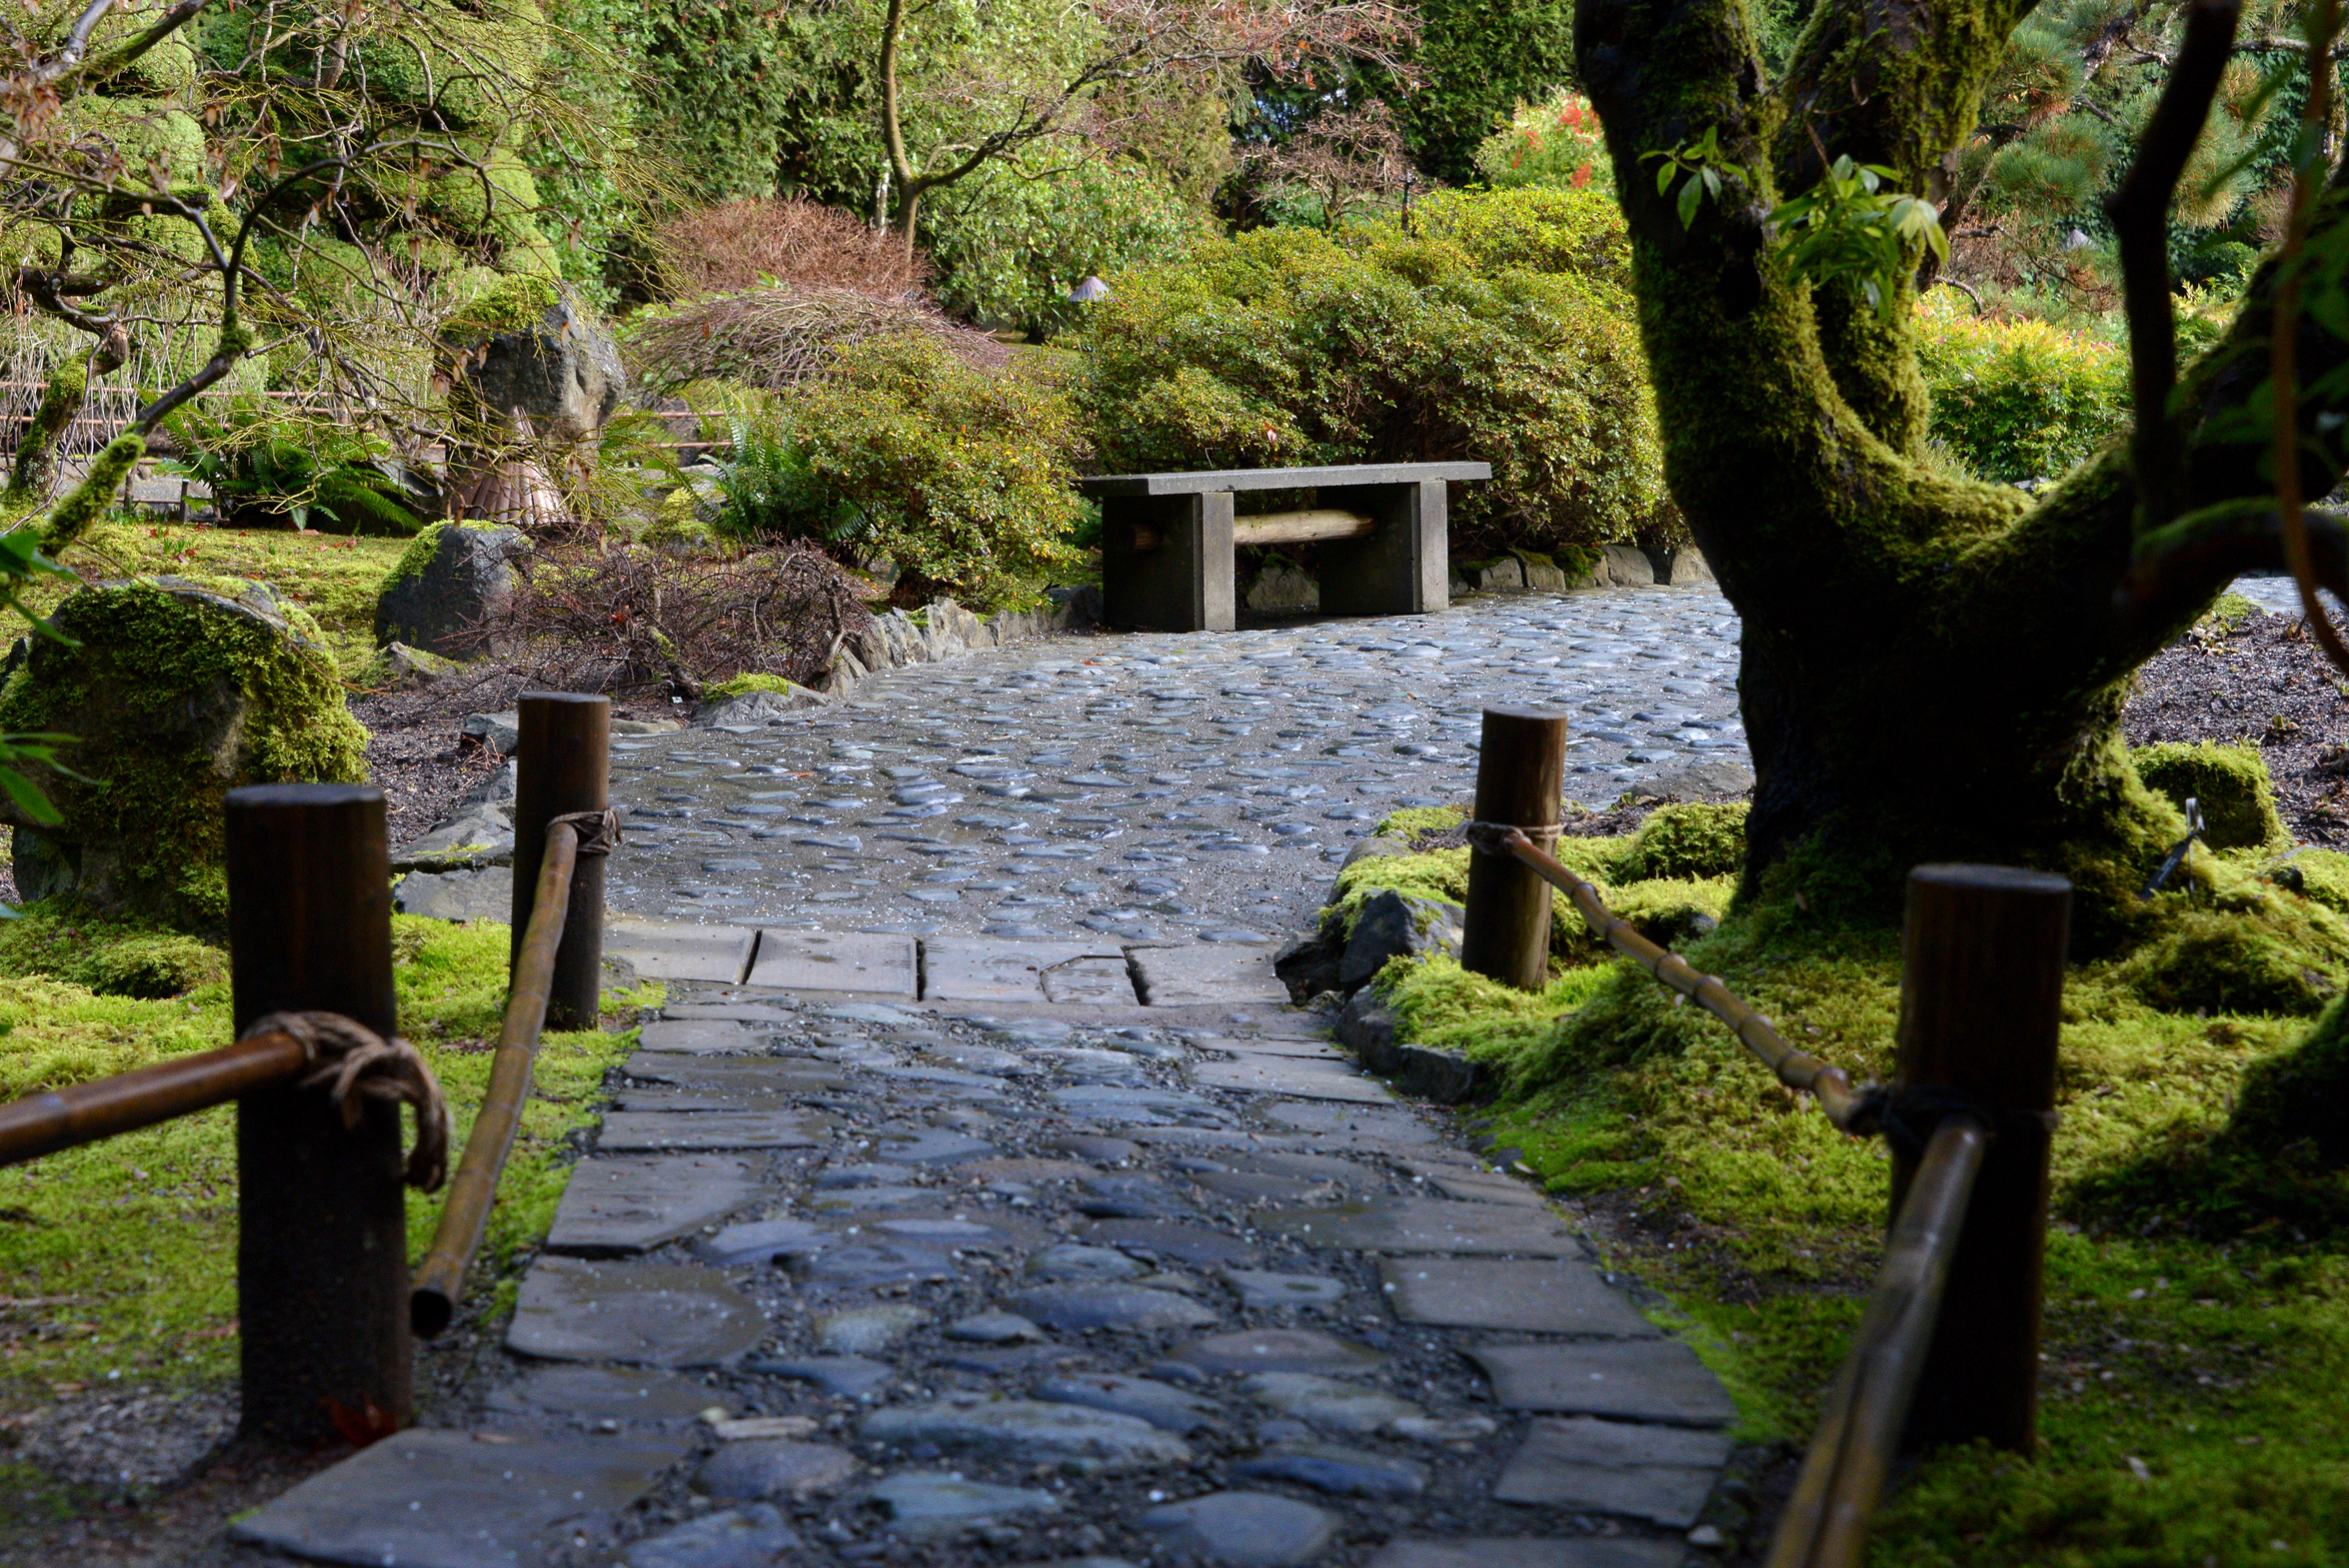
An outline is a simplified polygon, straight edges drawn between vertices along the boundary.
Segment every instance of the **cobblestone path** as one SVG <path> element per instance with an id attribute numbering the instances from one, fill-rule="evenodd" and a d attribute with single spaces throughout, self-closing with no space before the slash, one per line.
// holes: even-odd
<path id="1" fill-rule="evenodd" d="M 1318 902 L 1347 838 L 1396 804 L 1456 799 L 1470 784 L 1475 711 L 1488 699 L 1572 704 L 1592 799 L 1710 754 L 1743 757 L 1729 690 L 1734 624 L 1714 593 L 1666 591 L 1480 602 L 1438 617 L 1212 637 L 1074 640 L 891 677 L 793 727 L 650 738 L 617 761 L 616 791 L 641 827 L 612 869 L 616 949 L 672 991 L 625 1065 L 504 1335 L 454 1402 L 234 1525 L 245 1550 L 351 1564 L 769 1568 L 776 1564 L 1369 1564 L 1376 1568 L 1667 1568 L 1713 1560 L 1747 1501 L 1725 1474 L 1734 1406 L 1685 1344 L 1658 1329 L 1537 1189 L 1475 1153 L 1451 1124 L 1356 1071 L 1269 975 L 1270 942 Z"/>
<path id="2" fill-rule="evenodd" d="M 1044 937 L 1089 931 L 1128 941 L 1270 941 L 1299 927 L 1326 887 L 1329 862 L 1394 806 L 1459 801 L 1471 790 L 1479 711 L 1490 702 L 1566 706 L 1574 715 L 1567 792 L 1593 804 L 1708 761 L 1739 771 L 1746 755 L 1735 703 L 1736 617 L 1708 586 L 1481 599 L 1434 616 L 1338 621 L 1232 634 L 1065 638 L 963 661 L 893 672 L 795 723 L 731 733 L 707 730 L 616 742 L 614 795 L 626 811 L 631 851 L 613 864 L 608 899 L 623 914 L 795 928 Z"/>

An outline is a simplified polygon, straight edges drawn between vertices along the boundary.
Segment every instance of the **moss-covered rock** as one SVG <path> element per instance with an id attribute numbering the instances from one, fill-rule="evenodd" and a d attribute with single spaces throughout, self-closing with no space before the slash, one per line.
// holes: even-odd
<path id="1" fill-rule="evenodd" d="M 364 778 L 365 731 L 347 712 L 334 661 L 315 622 L 262 585 L 231 579 L 153 577 L 109 585 L 70 596 L 50 621 L 68 642 L 40 638 L 0 690 L 0 730 L 71 735 L 77 742 L 65 752 L 77 776 L 49 775 L 39 782 L 65 819 L 53 827 L 32 822 L 13 802 L 0 804 L 0 817 L 12 822 L 19 891 L 28 898 L 69 895 L 99 909 L 157 918 L 187 929 L 216 926 L 226 914 L 221 798 L 231 786 L 284 782 L 353 782 Z"/>
<path id="2" fill-rule="evenodd" d="M 1744 802 L 1716 803 L 1692 802 L 1661 805 L 1644 821 L 1609 866 L 1609 881 L 1626 882 L 1659 879 L 1711 878 L 1739 873 L 1745 858 L 1744 825 L 1748 807 Z"/>
<path id="3" fill-rule="evenodd" d="M 2280 846 L 2289 842 L 2274 800 L 2270 778 L 2264 760 L 2255 748 L 2204 743 L 2192 744 L 2162 743 L 2135 749 L 2130 757 L 2143 783 L 2182 807 L 2188 797 L 2198 800 L 2205 822 L 2204 840 L 2219 849 Z"/>

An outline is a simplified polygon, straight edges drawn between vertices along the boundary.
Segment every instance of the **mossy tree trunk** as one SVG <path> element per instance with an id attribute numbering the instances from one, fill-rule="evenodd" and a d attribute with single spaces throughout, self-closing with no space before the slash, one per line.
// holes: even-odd
<path id="1" fill-rule="evenodd" d="M 1622 181 L 1637 293 L 1672 494 L 1743 624 L 1741 695 L 1758 782 L 1749 830 L 1748 891 L 1782 862 L 1805 871 L 1769 885 L 1892 906 L 1905 865 L 1930 858 L 2030 861 L 2071 870 L 2108 912 L 2161 836 L 2181 830 L 2175 812 L 2135 780 L 2116 726 L 2131 672 L 2193 621 L 2243 566 L 2277 558 L 2271 525 L 2166 557 L 2159 574 L 2134 573 L 2136 497 L 2125 452 L 2116 447 L 2040 498 L 1955 477 L 1927 461 L 1927 395 L 1915 361 L 1911 280 L 1882 319 L 1840 284 L 1811 289 L 1773 258 L 1766 219 L 1774 203 L 1816 184 L 1823 156 L 1891 166 L 1898 188 L 1938 199 L 2007 35 L 2030 7 L 2010 0 L 1826 0 L 1813 15 L 1783 81 L 1765 81 L 1748 8 L 1738 0 L 1582 0 L 1577 17 L 1578 61 Z M 2260 270 L 2234 330 L 2182 382 L 2185 507 L 2274 493 L 2259 464 L 2269 438 L 2255 420 L 2229 422 L 2265 375 L 2272 263 Z M 1745 174 L 1684 227 L 1647 154 L 1697 143 L 1710 127 Z M 2298 341 L 2303 387 L 2343 360 L 2343 344 L 2305 330 Z M 2339 475 L 2338 445 L 2330 440 L 2308 457 L 2305 495 L 2324 495 Z M 2337 187 L 2321 206 L 2311 247 L 2345 220 Z M 2310 430 L 2325 408 L 2302 406 Z"/>

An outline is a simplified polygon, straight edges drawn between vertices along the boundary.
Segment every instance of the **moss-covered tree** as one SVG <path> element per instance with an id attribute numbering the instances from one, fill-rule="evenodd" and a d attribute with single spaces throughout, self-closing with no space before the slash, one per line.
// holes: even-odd
<path id="1" fill-rule="evenodd" d="M 1793 265 L 1774 209 L 1820 187 L 1824 164 L 1841 156 L 1889 170 L 1885 185 L 1939 201 L 1988 79 L 2029 0 L 1963 0 L 1944 6 L 1837 0 L 1814 11 L 1783 73 L 1764 71 L 1749 0 L 1584 0 L 1577 17 L 1577 59 L 1618 169 L 1669 487 L 1743 623 L 1741 693 L 1758 782 L 1750 828 L 1747 887 L 1880 914 L 1891 909 L 1906 865 L 1928 859 L 2027 860 L 2068 870 L 2083 884 L 2082 933 L 2108 940 L 2129 923 L 2135 887 L 2183 822 L 2133 772 L 2116 728 L 2131 671 L 2192 623 L 2240 569 L 2281 560 L 2266 420 L 2277 263 L 2263 264 L 2232 330 L 2172 388 L 2167 275 L 2159 254 L 2133 270 L 2139 433 L 2039 497 L 1958 477 L 1930 459 L 1911 311 L 1918 243 L 1883 274 L 1881 311 L 1853 271 Z M 2303 494 L 2324 495 L 2344 468 L 2339 416 L 2349 392 L 2326 375 L 2349 361 L 2349 342 L 2306 319 L 2297 335 Z M 2175 115 L 2140 150 L 2154 229 L 2217 84 L 2174 81 Z M 2317 202 L 2306 256 L 2311 299 L 2337 297 L 2349 255 L 2349 205 L 2335 180 Z M 2207 42 L 2184 57 L 2223 61 L 2235 14 L 2225 0 L 2197 0 Z M 2339 533 L 2319 528 L 2320 562 L 2339 583 Z"/>

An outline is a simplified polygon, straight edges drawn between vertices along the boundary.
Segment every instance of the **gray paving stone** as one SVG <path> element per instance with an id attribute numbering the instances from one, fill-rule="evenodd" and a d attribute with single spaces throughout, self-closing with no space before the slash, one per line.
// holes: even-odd
<path id="1" fill-rule="evenodd" d="M 1205 1337 L 1174 1351 L 1174 1358 L 1212 1373 L 1263 1373 L 1278 1372 L 1361 1375 L 1378 1369 L 1387 1359 L 1381 1352 L 1313 1330 L 1265 1327 Z"/>
<path id="2" fill-rule="evenodd" d="M 1689 1553 L 1678 1542 L 1584 1537 L 1479 1537 L 1442 1540 L 1404 1540 L 1391 1542 L 1370 1560 L 1369 1568 L 1681 1568 Z"/>
<path id="3" fill-rule="evenodd" d="M 765 1037 L 762 1032 L 733 1021 L 710 1019 L 675 1019 L 661 1018 L 642 1024 L 639 1039 L 640 1048 L 653 1051 L 704 1054 L 748 1053 L 763 1050 Z"/>
<path id="4" fill-rule="evenodd" d="M 966 1404 L 947 1402 L 917 1407 L 897 1407 L 876 1411 L 865 1418 L 861 1434 L 869 1442 L 891 1445 L 932 1444 L 944 1452 L 977 1454 L 1005 1464 L 1057 1464 L 1071 1460 L 1090 1460 L 1111 1471 L 1189 1465 L 1192 1456 L 1187 1444 L 1137 1417 L 1073 1405 L 1024 1400 L 996 1400 Z"/>
<path id="5" fill-rule="evenodd" d="M 1203 1087 L 1282 1095 L 1298 1098 L 1373 1105 L 1397 1104 L 1395 1097 L 1383 1084 L 1341 1065 L 1321 1066 L 1292 1057 L 1197 1062 L 1190 1070 L 1191 1080 Z"/>
<path id="6" fill-rule="evenodd" d="M 1621 1291 L 1607 1285 L 1593 1266 L 1572 1260 L 1500 1260 L 1430 1257 L 1388 1257 L 1380 1260 L 1382 1294 L 1398 1318 L 1408 1322 L 1497 1330 L 1620 1337 L 1657 1337 L 1661 1332 L 1641 1317 Z"/>
<path id="7" fill-rule="evenodd" d="M 832 1491 L 856 1478 L 866 1467 L 855 1455 L 832 1445 L 784 1439 L 753 1439 L 726 1442 L 701 1466 L 694 1483 L 698 1490 L 726 1500 L 785 1500 Z"/>
<path id="8" fill-rule="evenodd" d="M 1201 1096 L 1152 1087 L 1129 1087 L 1112 1084 L 1077 1086 L 1050 1090 L 1050 1100 L 1069 1114 L 1099 1121 L 1137 1123 L 1189 1118 L 1221 1119 L 1221 1111 Z"/>
<path id="9" fill-rule="evenodd" d="M 1507 1206 L 1411 1198 L 1381 1198 L 1351 1202 L 1328 1208 L 1272 1211 L 1258 1216 L 1259 1228 L 1299 1240 L 1311 1248 L 1462 1255 L 1506 1255 L 1579 1259 L 1584 1252 L 1576 1233 L 1552 1213 L 1538 1213 Z"/>
<path id="10" fill-rule="evenodd" d="M 1580 1418 L 1536 1421 L 1494 1485 L 1492 1496 L 1501 1501 L 1640 1517 L 1670 1528 L 1685 1529 L 1694 1524 L 1731 1450 L 1730 1440 L 1721 1432 Z"/>
<path id="11" fill-rule="evenodd" d="M 1028 1261 L 1025 1271 L 1036 1278 L 1082 1281 L 1114 1281 L 1136 1278 L 1146 1272 L 1145 1266 L 1126 1253 L 1111 1247 L 1064 1242 L 1036 1253 Z"/>
<path id="12" fill-rule="evenodd" d="M 947 1249 L 878 1239 L 873 1241 L 853 1240 L 792 1259 L 793 1278 L 811 1291 L 839 1291 L 946 1281 L 956 1276 L 955 1260 Z"/>
<path id="13" fill-rule="evenodd" d="M 1082 1233 L 1088 1241 L 1113 1246 L 1137 1255 L 1204 1267 L 1243 1265 L 1256 1261 L 1257 1248 L 1225 1232 L 1202 1226 L 1170 1221 L 1113 1219 L 1094 1221 Z"/>
<path id="14" fill-rule="evenodd" d="M 963 1317 L 950 1324 L 945 1331 L 949 1339 L 970 1343 L 994 1345 L 1020 1344 L 1040 1340 L 1046 1337 L 1038 1324 L 1015 1313 L 995 1310 Z"/>
<path id="15" fill-rule="evenodd" d="M 1683 1342 L 1671 1339 L 1476 1346 L 1467 1352 L 1491 1379 L 1495 1400 L 1505 1409 L 1594 1415 L 1694 1425 L 1725 1425 L 1736 1418 L 1736 1409 L 1715 1377 Z"/>
<path id="16" fill-rule="evenodd" d="M 858 1356 L 755 1357 L 742 1363 L 744 1371 L 814 1384 L 830 1395 L 847 1398 L 870 1398 L 896 1379 L 897 1371 L 891 1365 Z"/>
<path id="17" fill-rule="evenodd" d="M 757 1505 L 749 1508 L 724 1510 L 632 1544 L 621 1556 L 625 1568 L 769 1568 L 801 1543 L 778 1511 L 770 1505 Z"/>
<path id="18" fill-rule="evenodd" d="M 914 999 L 918 993 L 918 970 L 914 937 L 902 935 L 763 929 L 747 981 L 753 985 L 800 991 L 846 991 Z"/>
<path id="19" fill-rule="evenodd" d="M 650 1366 L 691 1367 L 727 1364 L 757 1345 L 766 1334 L 766 1322 L 756 1305 L 713 1270 L 693 1266 L 541 1257 L 525 1275 L 505 1343 L 518 1354 L 552 1360 L 617 1361 Z"/>
<path id="20" fill-rule="evenodd" d="M 1141 1516 L 1136 1525 L 1168 1552 L 1245 1568 L 1282 1568 L 1311 1561 L 1321 1555 L 1333 1538 L 1338 1520 L 1319 1508 L 1273 1494 L 1231 1490 L 1155 1507 Z"/>
<path id="21" fill-rule="evenodd" d="M 1217 943 L 1190 947 L 1134 947 L 1128 949 L 1146 1005 L 1158 1007 L 1258 1002 L 1286 1002 L 1286 985 L 1273 973 L 1271 948 L 1252 945 Z"/>
<path id="22" fill-rule="evenodd" d="M 1319 1309 L 1339 1304 L 1348 1292 L 1342 1281 L 1324 1276 L 1291 1274 L 1227 1268 L 1222 1275 L 1239 1296 L 1243 1307 L 1252 1310 L 1283 1308 Z"/>
<path id="23" fill-rule="evenodd" d="M 577 1164 L 559 1203 L 547 1244 L 550 1251 L 581 1256 L 613 1256 L 640 1252 L 688 1232 L 752 1201 L 759 1189 L 745 1160 L 717 1155 L 646 1156 L 598 1157 Z"/>
<path id="24" fill-rule="evenodd" d="M 877 1131 L 872 1134 L 871 1158 L 877 1161 L 910 1166 L 947 1166 L 993 1157 L 998 1152 L 995 1146 L 982 1139 L 940 1128 Z"/>
<path id="25" fill-rule="evenodd" d="M 311 1477 L 227 1528 L 232 1540 L 314 1560 L 370 1568 L 477 1568 L 488 1563 L 535 1561 L 562 1538 L 555 1527 L 586 1516 L 613 1516 L 642 1496 L 685 1451 L 682 1444 L 622 1438 L 576 1441 L 523 1439 L 485 1443 L 462 1431 L 414 1428 L 394 1435 Z"/>
<path id="26" fill-rule="evenodd" d="M 1151 1378 L 1112 1373 L 1082 1373 L 1046 1379 L 1035 1388 L 1035 1397 L 1046 1402 L 1079 1405 L 1137 1417 L 1157 1427 L 1183 1436 L 1213 1427 L 1218 1416 L 1214 1405 L 1170 1384 Z"/>
<path id="27" fill-rule="evenodd" d="M 1240 1479 L 1285 1481 L 1336 1495 L 1392 1500 L 1415 1496 L 1425 1490 L 1428 1478 L 1427 1467 L 1414 1461 L 1327 1444 L 1293 1444 L 1277 1447 L 1231 1466 L 1231 1473 Z"/>
<path id="28" fill-rule="evenodd" d="M 1257 1402 L 1322 1429 L 1364 1435 L 1384 1430 L 1399 1422 L 1423 1416 L 1420 1406 L 1373 1388 L 1305 1372 L 1260 1372 L 1246 1378 L 1242 1390 Z"/>
<path id="29" fill-rule="evenodd" d="M 1049 1002 L 1065 1005 L 1136 1005 L 1140 1000 L 1131 966 L 1122 954 L 1077 957 L 1060 962 L 1042 971 L 1043 988 Z"/>
<path id="30" fill-rule="evenodd" d="M 628 1369 L 567 1365 L 539 1366 L 491 1393 L 485 1402 L 493 1410 L 520 1413 L 541 1413 L 592 1421 L 611 1419 L 667 1425 L 694 1419 L 714 1402 L 710 1388 L 674 1374 L 640 1367 Z"/>
<path id="31" fill-rule="evenodd" d="M 1330 1102 L 1271 1102 L 1253 1107 L 1250 1113 L 1275 1126 L 1291 1129 L 1340 1146 L 1403 1147 L 1434 1143 L 1438 1133 L 1406 1110 L 1356 1106 Z"/>
<path id="32" fill-rule="evenodd" d="M 1105 955 L 1124 967 L 1123 951 L 1081 942 L 1038 942 L 958 936 L 944 936 L 923 942 L 923 998 L 936 1001 L 1047 1000 L 1043 972 L 1057 965 Z M 1133 1000 L 1130 985 L 1125 1000 Z"/>
<path id="33" fill-rule="evenodd" d="M 607 916 L 603 951 L 609 956 L 625 958 L 643 979 L 737 983 L 745 978 L 757 933 L 737 927 Z"/>
<path id="34" fill-rule="evenodd" d="M 1040 1286 L 1010 1297 L 1009 1306 L 1046 1327 L 1065 1332 L 1104 1330 L 1139 1333 L 1203 1326 L 1217 1321 L 1218 1313 L 1174 1292 L 1121 1283 L 1068 1283 Z"/>
<path id="35" fill-rule="evenodd" d="M 828 1140 L 798 1112 L 739 1110 L 676 1111 L 620 1110 L 608 1112 L 598 1138 L 598 1149 L 611 1152 L 672 1151 L 814 1147 Z"/>
<path id="36" fill-rule="evenodd" d="M 1057 1513 L 1063 1506 L 1060 1499 L 1048 1492 L 969 1481 L 957 1474 L 907 1473 L 890 1477 L 872 1487 L 872 1497 L 888 1509 L 892 1533 L 923 1539 L 946 1535 L 999 1520 Z"/>
<path id="37" fill-rule="evenodd" d="M 703 1260 L 719 1266 L 732 1266 L 747 1262 L 772 1262 L 812 1253 L 837 1242 L 840 1237 L 806 1221 L 794 1219 L 771 1219 L 728 1226 L 696 1243 L 693 1251 Z"/>

